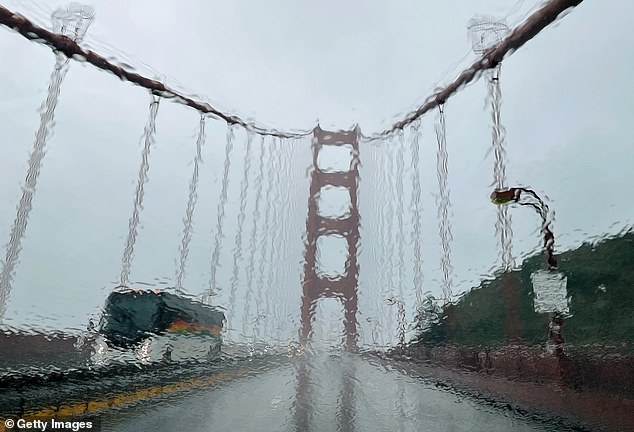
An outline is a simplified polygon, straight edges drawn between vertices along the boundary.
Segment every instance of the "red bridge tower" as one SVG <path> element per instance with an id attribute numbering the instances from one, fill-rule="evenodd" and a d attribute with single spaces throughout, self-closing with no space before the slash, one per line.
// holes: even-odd
<path id="1" fill-rule="evenodd" d="M 313 166 L 308 209 L 302 304 L 301 309 L 301 327 L 300 340 L 304 347 L 311 337 L 316 304 L 319 299 L 325 297 L 341 298 L 344 308 L 345 347 L 351 351 L 356 349 L 358 336 L 356 315 L 358 306 L 357 297 L 358 270 L 357 253 L 359 238 L 359 214 L 357 204 L 357 193 L 359 160 L 358 127 L 348 132 L 334 132 L 324 131 L 318 126 L 314 129 L 312 145 Z M 347 240 L 348 249 L 344 275 L 335 278 L 319 276 L 316 268 L 317 238 L 330 235 L 339 235 Z M 323 186 L 347 187 L 350 195 L 350 209 L 342 218 L 327 218 L 319 214 L 318 203 Z M 319 166 L 319 154 L 325 148 L 332 146 L 350 148 L 350 163 L 347 171 L 335 171 Z"/>

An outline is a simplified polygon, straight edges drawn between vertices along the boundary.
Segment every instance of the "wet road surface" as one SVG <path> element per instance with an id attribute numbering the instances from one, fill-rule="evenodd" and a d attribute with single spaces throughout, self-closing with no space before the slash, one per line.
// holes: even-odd
<path id="1" fill-rule="evenodd" d="M 103 416 L 103 431 L 130 431 L 137 430 L 160 431 L 293 431 L 298 430 L 331 431 L 532 431 L 559 430 L 540 422 L 521 417 L 512 411 L 492 407 L 479 400 L 444 390 L 422 380 L 357 356 L 320 354 L 303 363 L 301 359 L 254 376 L 239 378 L 219 385 L 156 401 L 150 405 L 139 406 Z M 299 376 L 309 377 L 304 382 Z"/>

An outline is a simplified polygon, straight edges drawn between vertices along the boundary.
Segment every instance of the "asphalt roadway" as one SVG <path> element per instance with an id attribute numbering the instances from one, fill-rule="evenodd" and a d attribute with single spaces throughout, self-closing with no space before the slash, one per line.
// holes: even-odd
<path id="1" fill-rule="evenodd" d="M 246 376 L 172 396 L 109 413 L 101 417 L 103 431 L 190 431 L 398 431 L 486 431 L 490 432 L 533 431 L 566 431 L 562 426 L 516 410 L 493 405 L 477 398 L 433 383 L 361 356 L 329 353 L 295 360 L 257 374 Z"/>

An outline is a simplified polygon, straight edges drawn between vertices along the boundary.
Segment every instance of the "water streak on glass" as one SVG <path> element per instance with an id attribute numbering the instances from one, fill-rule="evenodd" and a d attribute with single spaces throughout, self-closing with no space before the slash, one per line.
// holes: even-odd
<path id="1" fill-rule="evenodd" d="M 278 343 L 282 343 L 282 331 L 286 330 L 288 335 L 292 334 L 294 330 L 288 331 L 289 314 L 288 309 L 289 301 L 286 289 L 295 286 L 299 287 L 299 283 L 294 285 L 293 274 L 286 271 L 287 266 L 295 264 L 295 256 L 291 255 L 291 244 L 301 244 L 301 235 L 296 235 L 294 228 L 298 225 L 303 226 L 304 219 L 297 214 L 298 206 L 294 204 L 298 201 L 303 203 L 304 199 L 298 200 L 292 195 L 293 189 L 284 192 L 280 189 L 282 202 L 280 204 L 282 208 L 280 225 L 288 229 L 281 229 L 281 245 L 278 250 L 279 256 L 277 257 L 278 263 L 275 270 L 275 275 L 277 288 L 275 292 L 278 306 L 275 310 L 277 314 L 274 331 Z M 301 181 L 302 177 L 301 164 L 295 162 L 296 150 L 306 143 L 301 139 L 297 138 L 290 140 L 286 140 L 283 147 L 282 178 L 294 185 L 303 185 Z"/>
<path id="2" fill-rule="evenodd" d="M 405 401 L 405 386 L 402 380 L 398 380 L 397 383 L 397 395 L 396 393 L 394 412 L 395 410 L 395 417 L 397 421 L 396 427 L 396 431 L 401 432 L 406 430 L 405 421 L 407 418 L 406 406 Z"/>
<path id="3" fill-rule="evenodd" d="M 398 286 L 397 290 L 398 294 L 398 298 L 400 302 L 404 302 L 403 293 L 403 286 L 405 283 L 404 270 L 405 266 L 404 257 L 404 243 L 405 239 L 404 228 L 404 215 L 405 211 L 404 200 L 403 182 L 404 168 L 404 136 L 402 131 L 399 131 L 397 140 L 396 161 L 396 197 L 397 201 L 396 212 L 398 229 L 397 242 L 398 264 Z"/>
<path id="4" fill-rule="evenodd" d="M 282 215 L 279 213 L 286 213 L 286 208 L 282 207 L 281 199 L 282 177 L 282 162 L 284 151 L 283 141 L 277 138 L 277 146 L 275 164 L 273 168 L 274 184 L 275 186 L 271 205 L 273 213 L 272 215 L 273 225 L 271 229 L 270 248 L 268 262 L 268 272 L 267 282 L 265 286 L 265 325 L 264 334 L 270 337 L 270 333 L 265 326 L 267 325 L 273 328 L 274 324 L 272 319 L 271 300 L 274 291 L 279 288 L 279 284 L 273 282 L 276 271 L 282 264 L 278 262 L 280 255 L 280 247 L 281 231 L 287 227 L 282 221 Z"/>
<path id="5" fill-rule="evenodd" d="M 346 355 L 341 358 L 341 388 L 338 399 L 338 408 L 336 416 L 338 428 L 337 431 L 348 431 L 352 432 L 358 430 L 356 427 L 358 414 L 357 409 L 358 402 L 356 394 L 358 390 L 356 385 L 357 381 L 355 363 L 351 357 Z"/>
<path id="6" fill-rule="evenodd" d="M 54 31 L 58 33 L 66 36 L 78 43 L 82 42 L 85 35 L 94 18 L 94 9 L 90 6 L 77 3 L 71 3 L 66 9 L 62 8 L 56 9 L 51 15 Z"/>
<path id="7" fill-rule="evenodd" d="M 251 164 L 251 155 L 254 136 L 253 132 L 248 132 L 245 153 L 243 169 L 243 177 L 241 181 L 239 204 L 239 209 L 237 221 L 238 225 L 234 242 L 235 244 L 233 256 L 233 267 L 231 279 L 229 303 L 229 311 L 227 319 L 227 328 L 231 330 L 232 328 L 231 324 L 233 320 L 235 312 L 236 294 L 238 283 L 239 268 L 242 258 L 242 240 L 245 218 L 246 220 L 246 213 L 247 197 L 249 185 L 249 175 Z"/>
<path id="8" fill-rule="evenodd" d="M 385 266 L 382 272 L 385 275 L 382 287 L 384 299 L 389 299 L 393 298 L 394 293 L 393 289 L 395 276 L 394 249 L 394 226 L 393 222 L 394 216 L 394 209 L 393 200 L 395 195 L 394 190 L 394 179 L 395 173 L 391 141 L 384 144 L 382 154 L 384 161 L 382 164 L 386 189 L 383 195 L 386 199 L 383 206 L 383 214 L 381 218 L 384 231 L 385 256 Z M 392 329 L 393 323 L 393 317 L 392 308 L 387 308 L 386 315 L 385 328 Z M 387 340 L 392 340 L 389 336 Z"/>
<path id="9" fill-rule="evenodd" d="M 148 180 L 150 150 L 154 141 L 154 137 L 156 129 L 156 118 L 159 106 L 159 99 L 154 96 L 150 106 L 150 113 L 148 122 L 144 130 L 143 137 L 144 144 L 133 205 L 133 211 L 129 221 L 129 229 L 126 243 L 122 259 L 122 268 L 119 281 L 120 285 L 125 286 L 129 285 L 129 279 L 131 268 L 131 262 L 133 257 L 139 222 L 141 212 L 143 208 L 144 187 Z"/>
<path id="10" fill-rule="evenodd" d="M 255 180 L 256 188 L 256 196 L 254 205 L 253 220 L 250 236 L 249 251 L 249 257 L 246 270 L 246 275 L 247 279 L 246 283 L 247 287 L 244 304 L 243 327 L 242 331 L 243 335 L 247 336 L 247 328 L 250 312 L 250 306 L 253 293 L 253 285 L 256 245 L 258 234 L 258 221 L 260 218 L 260 205 L 262 194 L 264 170 L 264 166 L 266 155 L 265 137 L 262 135 L 259 146 L 260 150 L 259 155 L 258 172 Z"/>
<path id="11" fill-rule="evenodd" d="M 373 278 L 373 291 L 381 294 L 373 297 L 376 316 L 365 318 L 371 328 L 371 339 L 374 347 L 383 347 L 385 338 L 381 330 L 384 317 L 381 312 L 382 301 L 382 290 L 385 285 L 385 274 L 386 259 L 385 250 L 382 246 L 386 240 L 385 227 L 383 222 L 384 204 L 380 199 L 385 196 L 383 189 L 385 175 L 382 164 L 384 152 L 380 145 L 372 145 L 367 147 L 365 154 L 369 154 L 368 162 L 363 165 L 366 172 L 360 187 L 362 191 L 367 189 L 371 194 L 371 214 L 380 217 L 366 217 L 363 227 L 368 230 L 374 230 L 369 234 L 364 234 L 366 246 L 370 240 L 376 239 L 375 244 L 371 251 L 371 257 L 378 272 L 378 277 Z M 369 180 L 375 180 L 374 184 L 369 184 Z M 368 223 L 371 219 L 372 223 Z"/>
<path id="12" fill-rule="evenodd" d="M 15 275 L 15 270 L 19 260 L 19 255 L 22 248 L 22 242 L 27 228 L 29 215 L 31 211 L 33 198 L 35 193 L 43 159 L 44 158 L 47 139 L 52 129 L 55 111 L 58 101 L 61 85 L 68 70 L 69 59 L 57 53 L 55 65 L 49 84 L 47 98 L 43 103 L 41 109 L 40 124 L 35 139 L 33 150 L 30 156 L 27 174 L 22 191 L 22 196 L 17 208 L 16 216 L 10 236 L 3 267 L 0 277 L 0 319 L 4 316 L 7 301 Z"/>
<path id="13" fill-rule="evenodd" d="M 214 246 L 211 259 L 211 265 L 209 289 L 207 295 L 208 302 L 212 296 L 217 295 L 220 289 L 217 285 L 216 278 L 217 269 L 219 264 L 220 252 L 222 241 L 224 239 L 223 230 L 225 214 L 225 209 L 228 196 L 229 174 L 231 162 L 231 153 L 233 149 L 234 133 L 234 126 L 232 125 L 227 127 L 224 166 L 220 197 L 218 202 L 216 226 L 214 233 Z"/>
<path id="14" fill-rule="evenodd" d="M 267 163 L 265 199 L 265 207 L 264 224 L 260 241 L 262 248 L 258 264 L 258 270 L 259 276 L 257 281 L 256 308 L 256 315 L 254 325 L 254 337 L 260 338 L 260 332 L 261 324 L 267 320 L 268 308 L 268 304 L 265 299 L 268 295 L 269 287 L 265 287 L 265 267 L 267 260 L 269 245 L 269 239 L 271 231 L 271 222 L 273 205 L 271 196 L 272 191 L 275 186 L 274 182 L 276 177 L 277 169 L 275 160 L 280 156 L 277 150 L 277 140 L 272 138 L 268 146 L 269 157 Z"/>
<path id="15" fill-rule="evenodd" d="M 280 288 L 283 284 L 280 278 L 280 272 L 283 265 L 282 256 L 282 251 L 286 246 L 284 232 L 290 228 L 285 221 L 287 217 L 288 209 L 285 198 L 289 194 L 282 191 L 283 183 L 283 178 L 287 183 L 290 179 L 290 175 L 288 171 L 288 162 L 286 158 L 289 141 L 280 139 L 278 145 L 275 173 L 276 178 L 275 183 L 273 217 L 274 224 L 272 228 L 273 231 L 270 240 L 271 246 L 269 257 L 267 280 L 268 293 L 265 301 L 268 312 L 263 333 L 270 342 L 273 338 L 276 331 L 280 326 L 283 320 L 280 314 L 282 306 L 281 298 L 279 298 Z"/>
<path id="16" fill-rule="evenodd" d="M 492 130 L 492 147 L 495 160 L 494 165 L 494 174 L 493 187 L 497 189 L 502 189 L 506 187 L 506 132 L 504 127 L 501 122 L 500 110 L 502 101 L 500 83 L 500 64 L 489 72 L 488 87 L 488 98 L 491 104 Z M 514 267 L 514 259 L 512 255 L 512 238 L 513 234 L 510 214 L 507 206 L 497 206 L 497 220 L 495 226 L 496 233 L 500 238 L 502 270 L 507 271 Z"/>
<path id="17" fill-rule="evenodd" d="M 422 242 L 421 227 L 422 214 L 421 189 L 421 180 L 419 167 L 420 161 L 419 151 L 420 129 L 420 121 L 415 121 L 410 128 L 410 138 L 412 181 L 412 191 L 411 204 L 413 235 L 413 251 L 414 257 L 413 282 L 417 309 L 422 303 L 422 290 L 423 278 L 421 242 Z"/>
<path id="18" fill-rule="evenodd" d="M 182 283 L 185 272 L 186 263 L 189 252 L 189 247 L 191 240 L 193 215 L 197 200 L 197 191 L 199 175 L 199 166 L 202 162 L 202 147 L 205 141 L 205 117 L 201 116 L 198 136 L 196 142 L 196 155 L 193 161 L 194 166 L 192 175 L 189 186 L 188 200 L 184 221 L 183 234 L 179 249 L 179 265 L 177 269 L 175 288 L 179 292 L 183 290 Z"/>
<path id="19" fill-rule="evenodd" d="M 445 304 L 450 302 L 452 294 L 452 275 L 451 252 L 451 243 L 453 239 L 449 219 L 450 198 L 448 184 L 448 156 L 446 146 L 446 126 L 443 106 L 440 106 L 438 122 L 436 126 L 436 133 L 438 146 L 437 155 L 437 176 L 439 188 L 438 205 L 439 232 L 441 243 L 442 252 L 441 257 L 441 267 L 443 275 L 443 292 Z"/>
<path id="20" fill-rule="evenodd" d="M 291 226 L 289 222 L 290 210 L 289 202 L 291 192 L 283 186 L 297 180 L 292 178 L 289 158 L 291 146 L 295 143 L 295 140 L 280 140 L 279 150 L 278 173 L 275 203 L 276 201 L 274 220 L 276 233 L 273 234 L 271 244 L 276 253 L 272 254 L 269 271 L 269 293 L 266 301 L 274 305 L 270 310 L 269 318 L 266 323 L 268 327 L 264 332 L 268 340 L 281 344 L 281 334 L 282 326 L 288 325 L 284 313 L 284 307 L 287 299 L 283 296 L 282 287 L 286 287 L 284 280 L 283 270 L 285 263 L 283 252 L 288 249 L 288 236 Z"/>

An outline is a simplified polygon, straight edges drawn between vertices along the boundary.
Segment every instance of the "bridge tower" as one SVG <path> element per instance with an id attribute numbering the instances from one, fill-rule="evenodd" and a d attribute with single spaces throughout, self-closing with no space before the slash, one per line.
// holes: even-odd
<path id="1" fill-rule="evenodd" d="M 350 351 L 356 350 L 358 336 L 356 315 L 358 306 L 357 295 L 358 272 L 357 255 L 359 236 L 359 214 L 357 204 L 357 195 L 359 160 L 359 128 L 346 132 L 333 132 L 322 130 L 318 125 L 313 131 L 312 149 L 313 165 L 306 230 L 306 242 L 301 319 L 300 340 L 303 346 L 310 340 L 317 301 L 321 298 L 338 298 L 343 302 L 344 310 L 345 347 Z M 338 277 L 327 277 L 319 275 L 317 271 L 317 241 L 320 236 L 337 235 L 346 239 L 348 248 L 344 274 Z M 330 218 L 320 215 L 319 209 L 320 193 L 325 186 L 344 187 L 350 192 L 350 210 L 341 217 Z M 319 165 L 319 156 L 321 151 L 329 147 L 342 147 L 350 150 L 350 163 L 347 171 L 335 171 Z"/>

